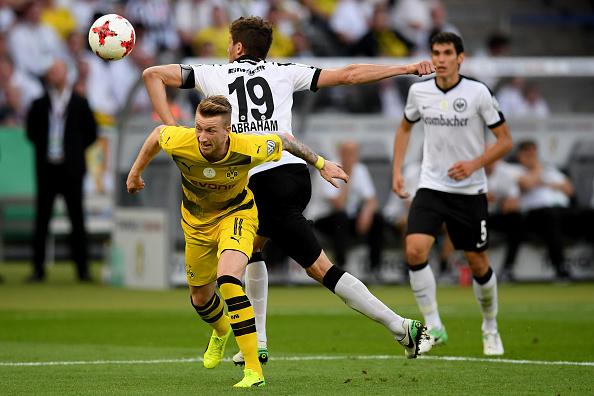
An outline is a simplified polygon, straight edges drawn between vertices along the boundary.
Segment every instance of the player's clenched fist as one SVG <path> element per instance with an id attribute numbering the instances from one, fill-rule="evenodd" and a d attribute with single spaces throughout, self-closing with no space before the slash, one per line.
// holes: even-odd
<path id="1" fill-rule="evenodd" d="M 414 74 L 418 76 L 421 76 L 430 74 L 435 72 L 435 68 L 433 64 L 431 62 L 427 61 L 422 61 L 417 63 L 409 65 L 408 68 L 408 73 L 410 74 Z"/>
<path id="2" fill-rule="evenodd" d="M 134 174 L 131 172 L 128 176 L 126 184 L 128 193 L 133 194 L 141 190 L 145 187 L 145 183 L 141 176 L 138 174 Z"/>

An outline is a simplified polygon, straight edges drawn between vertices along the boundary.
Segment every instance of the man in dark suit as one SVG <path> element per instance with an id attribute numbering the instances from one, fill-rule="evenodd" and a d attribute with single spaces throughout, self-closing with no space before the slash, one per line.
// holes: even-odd
<path id="1" fill-rule="evenodd" d="M 86 99 L 73 91 L 67 80 L 67 65 L 61 61 L 56 61 L 48 70 L 45 76 L 46 82 L 46 94 L 33 102 L 27 116 L 26 128 L 28 137 L 35 147 L 36 159 L 37 193 L 35 230 L 33 242 L 33 272 L 29 280 L 33 282 L 43 281 L 45 277 L 44 263 L 46 251 L 46 239 L 53 206 L 56 195 L 60 194 L 64 197 L 71 223 L 72 232 L 70 242 L 72 256 L 76 265 L 79 281 L 89 281 L 87 250 L 87 236 L 84 223 L 83 200 L 83 178 L 86 171 L 85 156 L 85 149 L 94 142 L 97 136 L 97 126 L 92 112 Z"/>

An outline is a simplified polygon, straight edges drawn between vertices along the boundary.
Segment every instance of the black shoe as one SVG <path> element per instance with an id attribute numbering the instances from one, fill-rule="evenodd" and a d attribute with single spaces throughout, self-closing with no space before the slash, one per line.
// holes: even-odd
<path id="1" fill-rule="evenodd" d="M 27 278 L 25 282 L 28 283 L 40 283 L 44 282 L 45 278 L 45 276 L 41 274 L 35 273 L 33 273 Z"/>
<path id="2" fill-rule="evenodd" d="M 93 279 L 89 274 L 87 274 L 78 277 L 79 282 L 84 283 L 89 283 L 87 284 L 95 283 L 94 277 Z"/>

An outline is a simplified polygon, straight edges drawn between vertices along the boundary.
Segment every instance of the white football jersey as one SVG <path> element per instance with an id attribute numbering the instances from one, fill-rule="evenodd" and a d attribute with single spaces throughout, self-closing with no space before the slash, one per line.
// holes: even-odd
<path id="1" fill-rule="evenodd" d="M 243 56 L 231 63 L 220 65 L 209 65 L 205 64 L 191 65 L 194 73 L 194 80 L 195 88 L 205 96 L 224 95 L 232 105 L 232 131 L 239 133 L 247 132 L 261 134 L 278 133 L 288 133 L 292 135 L 292 116 L 293 92 L 309 89 L 316 92 L 320 69 L 310 66 L 293 63 L 280 63 L 267 61 L 248 56 Z M 304 161 L 283 150 L 281 161 L 270 163 L 265 163 L 253 169 L 251 174 L 282 165 L 293 163 L 305 163 Z"/>
<path id="2" fill-rule="evenodd" d="M 485 151 L 485 127 L 494 128 L 502 124 L 505 120 L 496 100 L 486 85 L 478 81 L 461 76 L 460 81 L 448 90 L 443 90 L 438 87 L 435 78 L 413 84 L 409 91 L 405 111 L 405 118 L 410 122 L 423 122 L 425 135 L 424 139 L 422 167 L 419 188 L 426 188 L 446 192 L 462 194 L 479 194 L 487 192 L 487 182 L 484 168 L 480 169 L 464 180 L 456 181 L 448 176 L 448 169 L 458 161 L 475 159 Z"/>

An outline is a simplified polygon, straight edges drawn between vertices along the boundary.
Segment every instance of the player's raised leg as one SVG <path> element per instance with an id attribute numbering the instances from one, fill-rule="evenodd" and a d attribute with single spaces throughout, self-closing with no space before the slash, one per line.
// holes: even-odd
<path id="1" fill-rule="evenodd" d="M 495 273 L 490 266 L 488 256 L 485 250 L 481 252 L 464 252 L 473 273 L 473 288 L 475 296 L 480 307 L 483 318 L 481 329 L 483 337 L 483 350 L 485 355 L 504 355 L 504 349 L 498 330 L 497 322 L 498 304 L 497 279 Z"/>
<path id="2" fill-rule="evenodd" d="M 371 293 L 367 287 L 357 278 L 332 264 L 322 250 L 320 255 L 312 265 L 306 268 L 308 275 L 319 282 L 342 299 L 346 305 L 373 320 L 381 324 L 389 330 L 397 341 L 405 348 L 405 355 L 409 358 L 415 358 L 420 354 L 428 352 L 431 348 L 430 340 L 422 323 L 418 321 L 404 318 L 397 314 Z"/>
<path id="3" fill-rule="evenodd" d="M 432 235 L 424 234 L 409 234 L 406 238 L 406 257 L 409 269 L 410 284 L 419 308 L 424 317 L 428 330 L 433 345 L 442 345 L 446 343 L 448 338 L 447 333 L 443 325 L 439 314 L 436 293 L 436 281 L 432 270 L 428 263 L 429 252 L 433 244 L 435 239 Z"/>

